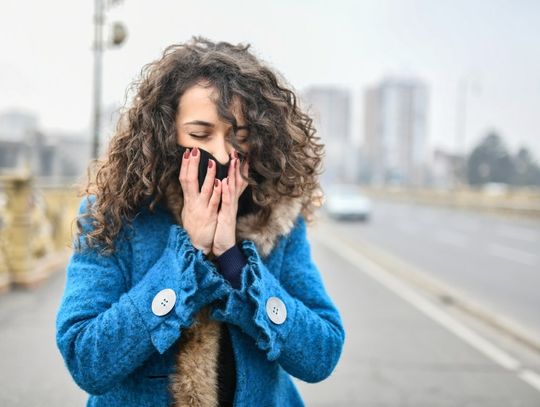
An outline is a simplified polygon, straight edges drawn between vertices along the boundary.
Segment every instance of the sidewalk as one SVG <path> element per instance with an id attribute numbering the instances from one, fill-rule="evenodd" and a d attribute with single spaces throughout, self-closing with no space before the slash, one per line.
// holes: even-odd
<path id="1" fill-rule="evenodd" d="M 14 289 L 0 296 L 0 358 L 2 362 L 0 366 L 0 405 L 14 407 L 40 407 L 85 406 L 87 394 L 76 386 L 64 365 L 55 341 L 55 318 L 64 286 L 64 271 L 58 271 L 40 285 L 29 291 L 21 289 Z"/>

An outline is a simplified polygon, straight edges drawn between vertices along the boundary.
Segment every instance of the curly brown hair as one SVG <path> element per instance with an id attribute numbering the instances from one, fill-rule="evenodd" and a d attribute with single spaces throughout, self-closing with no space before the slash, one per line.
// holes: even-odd
<path id="1" fill-rule="evenodd" d="M 233 97 L 239 97 L 249 132 L 247 140 L 250 168 L 265 179 L 259 183 L 250 175 L 247 180 L 251 188 L 254 202 L 260 206 L 260 221 L 262 225 L 268 219 L 273 204 L 283 196 L 302 197 L 302 213 L 307 221 L 311 221 L 314 211 L 321 204 L 322 192 L 318 179 L 324 154 L 324 144 L 320 143 L 311 117 L 301 109 L 298 97 L 280 74 L 270 68 L 249 51 L 250 44 L 233 45 L 227 42 L 213 42 L 201 36 L 194 36 L 188 42 L 167 46 L 161 58 L 142 67 L 140 78 L 132 82 L 128 90 L 135 88 L 136 94 L 128 109 L 125 102 L 104 159 L 92 161 L 87 170 L 87 179 L 78 192 L 78 197 L 93 194 L 96 199 L 87 212 L 77 217 L 77 243 L 83 231 L 81 217 L 93 217 L 93 228 L 87 235 L 88 245 L 101 244 L 104 253 L 109 254 L 115 250 L 114 240 L 121 230 L 125 219 L 129 225 L 143 204 L 153 211 L 158 203 L 167 201 L 167 194 L 182 194 L 179 178 L 179 157 L 175 123 L 180 96 L 190 87 L 204 79 L 218 90 L 217 110 L 221 119 L 229 123 L 233 129 L 231 141 L 236 150 L 240 150 L 235 135 L 236 119 L 229 111 Z"/>

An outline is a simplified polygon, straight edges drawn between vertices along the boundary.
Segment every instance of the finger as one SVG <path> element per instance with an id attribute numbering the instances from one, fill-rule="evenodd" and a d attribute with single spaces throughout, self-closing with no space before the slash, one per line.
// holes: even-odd
<path id="1" fill-rule="evenodd" d="M 230 183 L 230 179 L 229 181 L 228 177 L 223 180 L 222 185 L 222 192 L 221 197 L 224 205 L 229 205 L 231 202 Z"/>
<path id="2" fill-rule="evenodd" d="M 208 207 L 213 211 L 211 212 L 217 212 L 217 208 L 218 208 L 221 197 L 222 191 L 221 193 L 222 185 L 223 184 L 219 179 L 215 178 L 214 183 L 212 194 L 210 198 L 209 205 Z"/>
<path id="3" fill-rule="evenodd" d="M 247 158 L 245 158 L 239 165 L 241 173 L 246 176 L 247 179 L 249 168 L 249 162 Z"/>
<path id="4" fill-rule="evenodd" d="M 200 152 L 198 148 L 194 147 L 191 152 L 187 173 L 187 183 L 188 193 L 195 196 L 199 194 L 198 175 L 198 171 L 200 159 Z"/>
<path id="5" fill-rule="evenodd" d="M 241 193 L 247 184 L 245 180 L 243 179 L 241 174 L 244 172 L 245 162 L 246 161 L 242 162 L 239 160 L 237 160 L 236 171 L 236 191 Z"/>
<path id="6" fill-rule="evenodd" d="M 201 195 L 203 198 L 205 203 L 209 203 L 208 202 L 213 191 L 215 175 L 216 173 L 216 165 L 215 160 L 209 159 L 208 163 L 208 167 L 204 182 L 201 191 Z"/>
<path id="7" fill-rule="evenodd" d="M 238 166 L 237 161 L 239 161 L 235 158 L 231 158 L 231 165 L 229 166 L 228 177 L 228 183 L 227 183 L 230 193 L 231 193 L 233 197 L 236 189 L 236 187 L 235 189 L 236 181 L 236 169 Z"/>
<path id="8" fill-rule="evenodd" d="M 238 190 L 240 196 L 249 184 L 247 180 L 245 180 L 242 176 L 238 175 L 239 183 L 238 182 L 237 185 L 241 185 L 236 189 Z M 248 177 L 249 169 L 249 163 L 246 158 L 241 164 L 240 163 L 241 167 L 238 171 L 242 173 L 246 178 Z"/>
<path id="9" fill-rule="evenodd" d="M 190 151 L 190 149 L 186 149 L 182 157 L 182 162 L 179 175 L 179 178 L 182 188 L 183 191 L 187 191 L 187 173 L 189 161 Z"/>
<path id="10" fill-rule="evenodd" d="M 249 162 L 246 158 L 245 163 L 244 169 L 245 173 L 244 173 L 246 177 L 248 176 L 249 168 Z"/>

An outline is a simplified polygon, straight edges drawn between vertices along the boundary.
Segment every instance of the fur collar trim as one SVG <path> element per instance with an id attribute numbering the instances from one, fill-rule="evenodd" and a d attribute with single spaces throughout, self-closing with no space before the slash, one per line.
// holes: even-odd
<path id="1" fill-rule="evenodd" d="M 182 332 L 175 364 L 175 372 L 170 375 L 170 390 L 173 400 L 173 407 L 216 407 L 218 403 L 218 366 L 219 342 L 221 331 L 220 322 L 209 318 L 210 307 L 203 307 L 196 316 L 193 324 Z M 272 208 L 267 224 L 260 226 L 256 213 L 247 214 L 237 219 L 236 237 L 237 242 L 244 239 L 252 240 L 263 258 L 269 255 L 280 236 L 288 233 L 293 228 L 294 223 L 302 208 L 302 198 L 282 197 Z M 173 216 L 177 224 L 182 225 L 181 220 L 182 200 L 181 193 L 175 184 L 174 191 L 168 190 L 165 196 L 166 206 Z"/>

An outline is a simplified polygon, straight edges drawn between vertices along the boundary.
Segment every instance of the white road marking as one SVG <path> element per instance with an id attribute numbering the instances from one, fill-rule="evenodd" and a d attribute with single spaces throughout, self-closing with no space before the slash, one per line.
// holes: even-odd
<path id="1" fill-rule="evenodd" d="M 452 245 L 461 248 L 466 247 L 467 243 L 467 238 L 465 235 L 458 233 L 446 230 L 437 231 L 435 236 L 437 240 L 443 243 Z"/>
<path id="2" fill-rule="evenodd" d="M 508 260 L 522 264 L 531 266 L 535 266 L 538 262 L 538 256 L 524 251 L 493 243 L 490 243 L 487 249 L 489 254 Z"/>
<path id="3" fill-rule="evenodd" d="M 529 369 L 521 369 L 523 370 L 519 373 L 519 377 L 535 388 L 540 390 L 540 376 L 534 372 Z"/>
<path id="4" fill-rule="evenodd" d="M 347 261 L 354 267 L 380 283 L 385 287 L 413 306 L 436 322 L 502 367 L 513 372 L 520 378 L 540 392 L 540 376 L 535 372 L 523 367 L 519 361 L 469 328 L 417 293 L 407 285 L 376 263 L 354 250 L 343 241 L 335 236 L 331 240 L 325 233 L 317 234 L 316 239 Z"/>

